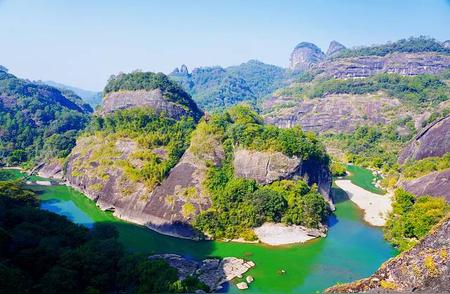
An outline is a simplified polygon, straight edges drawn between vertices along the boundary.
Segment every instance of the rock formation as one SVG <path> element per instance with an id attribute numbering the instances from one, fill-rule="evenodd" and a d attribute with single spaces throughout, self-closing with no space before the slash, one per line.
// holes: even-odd
<path id="1" fill-rule="evenodd" d="M 193 114 L 192 111 L 188 110 L 181 105 L 167 100 L 164 96 L 160 89 L 155 89 L 153 90 L 123 91 L 113 92 L 106 95 L 103 100 L 102 106 L 99 111 L 99 114 L 104 115 L 111 113 L 118 110 L 126 109 L 136 107 L 145 107 L 152 108 L 157 113 L 163 113 L 167 116 L 175 119 L 179 119 L 184 116 L 188 116 Z"/>
<path id="2" fill-rule="evenodd" d="M 317 184 L 319 191 L 329 203 L 333 209 L 333 204 L 330 197 L 331 185 L 331 175 L 328 167 L 318 163 L 314 160 L 310 160 L 304 161 L 296 157 L 289 157 L 279 152 L 268 152 L 252 151 L 239 149 L 234 152 L 234 171 L 236 176 L 255 180 L 261 184 L 268 184 L 277 180 L 284 179 L 298 179 L 302 178 L 310 185 Z"/>
<path id="3" fill-rule="evenodd" d="M 176 268 L 179 273 L 179 278 L 182 280 L 190 276 L 196 276 L 198 279 L 209 287 L 211 291 L 221 288 L 221 285 L 234 279 L 241 276 L 256 264 L 251 261 L 247 261 L 233 257 L 226 257 L 221 260 L 219 259 L 206 259 L 200 262 L 173 254 L 161 254 L 151 256 L 150 259 L 163 259 L 172 267 Z"/>
<path id="4" fill-rule="evenodd" d="M 311 66 L 310 71 L 318 78 L 353 78 L 368 77 L 380 73 L 395 73 L 408 76 L 423 74 L 438 74 L 450 68 L 450 55 L 431 52 L 425 52 L 423 53 L 394 53 L 383 56 L 364 56 L 344 58 L 338 58 L 330 60 L 325 60 L 316 64 L 310 63 Z"/>
<path id="5" fill-rule="evenodd" d="M 215 162 L 220 162 L 221 153 L 214 153 L 211 158 L 199 158 L 188 149 L 163 182 L 152 191 L 142 183 L 129 181 L 124 175 L 124 171 L 118 166 L 112 163 L 106 170 L 97 170 L 99 164 L 92 159 L 96 150 L 103 148 L 102 139 L 93 136 L 80 138 L 68 159 L 66 177 L 69 183 L 76 188 L 81 190 L 90 198 L 95 201 L 101 209 L 114 211 L 116 217 L 147 226 L 159 232 L 180 237 L 196 238 L 197 234 L 188 223 L 201 211 L 211 207 L 210 199 L 204 190 L 202 183 L 207 170 L 206 161 Z M 129 157 L 137 149 L 137 144 L 132 141 L 116 141 L 115 146 L 115 157 L 109 159 L 113 162 L 119 162 Z"/>
<path id="6" fill-rule="evenodd" d="M 383 93 L 374 93 L 376 94 L 354 95 L 343 94 L 341 95 L 334 94 L 325 96 L 327 97 L 307 100 L 295 100 L 295 98 L 285 97 L 273 97 L 267 100 L 263 103 L 264 117 L 266 123 L 273 124 L 279 127 L 287 128 L 299 125 L 303 130 L 320 133 L 328 131 L 349 133 L 353 131 L 357 126 L 365 124 L 372 125 L 383 123 L 387 123 L 398 118 L 398 112 L 396 111 L 402 104 L 398 99 L 389 97 Z M 404 107 L 401 116 L 413 114 Z M 282 107 L 283 105 L 289 106 L 291 107 Z"/>
<path id="7" fill-rule="evenodd" d="M 404 189 L 418 196 L 424 196 L 429 195 L 438 197 L 443 196 L 450 204 L 450 169 L 445 169 L 447 170 L 433 172 L 424 176 L 412 180 L 406 181 L 402 181 L 400 184 Z"/>
<path id="8" fill-rule="evenodd" d="M 296 46 L 291 54 L 290 59 L 290 69 L 300 71 L 309 69 L 313 65 L 321 61 L 325 58 L 325 54 L 314 44 L 306 42 L 302 42 Z"/>
<path id="9" fill-rule="evenodd" d="M 404 148 L 399 157 L 399 163 L 403 163 L 410 159 L 419 160 L 428 157 L 437 156 L 441 156 L 450 151 L 450 115 L 434 122 L 422 129 L 414 139 Z"/>
<path id="10" fill-rule="evenodd" d="M 362 293 L 366 292 L 375 293 L 395 293 L 404 292 L 409 293 L 413 292 L 422 293 L 450 293 L 450 213 L 447 217 L 434 227 L 431 231 L 419 244 L 384 263 L 371 277 L 348 284 L 338 285 L 327 289 L 325 293 Z"/>
<path id="11" fill-rule="evenodd" d="M 340 43 L 334 40 L 330 42 L 329 47 L 326 53 L 327 58 L 328 57 L 332 57 L 336 55 L 346 49 L 346 47 Z"/>

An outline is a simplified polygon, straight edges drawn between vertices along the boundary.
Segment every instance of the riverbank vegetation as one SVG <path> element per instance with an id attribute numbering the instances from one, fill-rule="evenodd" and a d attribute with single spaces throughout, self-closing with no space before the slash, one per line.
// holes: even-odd
<path id="1" fill-rule="evenodd" d="M 208 119 L 208 133 L 220 134 L 219 139 L 222 143 L 225 154 L 225 159 L 220 166 L 210 166 L 205 184 L 213 203 L 212 208 L 198 216 L 195 223 L 196 228 L 216 238 L 243 238 L 249 240 L 257 238 L 250 229 L 262 225 L 265 221 L 301 225 L 317 229 L 323 221 L 328 213 L 327 204 L 315 186 L 309 187 L 304 181 L 282 180 L 263 186 L 258 184 L 254 181 L 235 177 L 233 169 L 233 150 L 238 147 L 261 151 L 278 151 L 290 156 L 296 156 L 306 160 L 316 160 L 318 164 L 322 163 L 326 166 L 329 162 L 323 146 L 313 134 L 302 132 L 300 128 L 284 129 L 264 125 L 261 118 L 248 106 L 238 105 L 223 114 L 214 115 Z"/>
<path id="2" fill-rule="evenodd" d="M 150 260 L 145 256 L 128 253 L 117 240 L 118 234 L 115 228 L 107 224 L 97 224 L 91 229 L 70 222 L 67 218 L 39 209 L 36 194 L 24 188 L 21 182 L 3 181 L 0 186 L 0 292 L 5 293 L 152 293 L 175 292 L 180 293 L 193 292 L 198 289 L 209 290 L 193 276 L 180 282 L 177 271 L 162 260 Z"/>
<path id="3" fill-rule="evenodd" d="M 401 189 L 396 189 L 393 199 L 393 211 L 389 216 L 384 230 L 385 238 L 401 251 L 407 250 L 413 246 L 428 233 L 432 226 L 439 222 L 450 210 L 450 207 L 444 198 L 440 198 L 429 196 L 421 197 L 417 197 L 410 193 Z"/>

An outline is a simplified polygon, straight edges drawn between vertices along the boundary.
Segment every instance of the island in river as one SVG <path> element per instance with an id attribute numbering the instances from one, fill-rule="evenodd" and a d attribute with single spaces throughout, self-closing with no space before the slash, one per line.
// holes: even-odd
<path id="1" fill-rule="evenodd" d="M 230 242 L 204 241 L 195 241 L 176 238 L 159 234 L 144 227 L 122 221 L 96 207 L 95 203 L 80 193 L 69 187 L 63 185 L 43 186 L 35 185 L 31 187 L 40 195 L 42 208 L 68 217 L 72 221 L 90 227 L 97 222 L 105 222 L 113 224 L 119 232 L 119 240 L 131 251 L 144 253 L 149 255 L 171 253 L 198 260 L 210 257 L 225 257 L 232 256 L 252 261 L 257 265 L 248 272 L 255 279 L 246 292 L 259 293 L 315 293 L 337 283 L 352 281 L 370 275 L 385 261 L 397 253 L 395 249 L 383 239 L 383 234 L 380 229 L 369 225 L 362 220 L 363 213 L 355 204 L 349 201 L 343 190 L 333 186 L 333 192 L 337 210 L 328 220 L 329 231 L 327 237 L 313 240 L 300 244 L 273 247 L 260 244 L 243 244 Z M 240 291 L 232 285 L 222 290 L 231 293 Z M 232 284 L 243 282 L 244 278 L 234 280 Z M 19 177 L 20 171 L 13 171 Z M 39 179 L 31 177 L 31 182 Z"/>

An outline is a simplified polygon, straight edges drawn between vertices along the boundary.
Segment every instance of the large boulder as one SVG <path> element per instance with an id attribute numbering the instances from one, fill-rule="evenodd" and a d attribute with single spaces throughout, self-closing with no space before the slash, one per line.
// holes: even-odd
<path id="1" fill-rule="evenodd" d="M 399 163 L 403 163 L 410 159 L 419 160 L 428 157 L 441 156 L 449 152 L 450 152 L 450 115 L 434 122 L 426 127 L 416 135 L 416 137 L 404 148 L 399 157 Z"/>
<path id="2" fill-rule="evenodd" d="M 450 204 L 450 169 L 445 169 L 447 170 L 433 172 L 419 178 L 407 181 L 402 181 L 400 185 L 406 190 L 418 196 L 425 196 L 427 195 L 439 197 L 443 195 Z"/>
<path id="3" fill-rule="evenodd" d="M 450 213 L 447 217 L 434 227 L 431 231 L 419 244 L 384 263 L 371 277 L 348 284 L 343 284 L 332 287 L 324 291 L 327 293 L 361 293 L 365 292 L 376 293 L 410 293 L 414 292 L 421 293 L 450 293 L 450 270 L 449 266 L 450 242 Z"/>
<path id="4" fill-rule="evenodd" d="M 290 59 L 290 69 L 300 71 L 306 70 L 310 68 L 315 64 L 321 61 L 325 58 L 325 54 L 314 44 L 307 42 L 301 42 L 296 46 L 291 54 Z"/>
<path id="5" fill-rule="evenodd" d="M 280 152 L 266 152 L 241 149 L 237 149 L 234 154 L 234 170 L 235 176 L 255 180 L 261 184 L 268 184 L 281 179 L 298 179 L 303 178 L 309 185 L 316 184 L 319 191 L 329 203 L 332 208 L 333 206 L 330 196 L 331 186 L 331 174 L 327 165 L 315 160 L 308 160 L 304 161 L 299 158 L 287 156 Z"/>

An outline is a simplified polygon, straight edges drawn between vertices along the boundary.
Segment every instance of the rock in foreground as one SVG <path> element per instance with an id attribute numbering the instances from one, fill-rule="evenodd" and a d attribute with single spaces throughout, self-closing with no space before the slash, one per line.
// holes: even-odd
<path id="1" fill-rule="evenodd" d="M 163 259 L 171 266 L 175 268 L 179 271 L 179 276 L 182 281 L 189 276 L 197 276 L 199 280 L 205 284 L 213 291 L 219 288 L 223 283 L 231 281 L 235 278 L 240 277 L 251 268 L 255 266 L 253 262 L 233 257 L 226 257 L 221 260 L 219 259 L 206 259 L 200 262 L 193 260 L 174 254 L 162 254 L 150 256 L 150 259 Z"/>
<path id="2" fill-rule="evenodd" d="M 375 274 L 368 278 L 357 281 L 349 284 L 337 285 L 326 290 L 327 293 L 358 293 L 369 292 L 373 293 L 388 292 L 404 292 L 409 293 L 413 292 L 424 293 L 450 293 L 450 231 L 450 213 L 447 217 L 434 227 L 428 235 L 418 244 L 409 250 L 390 260 L 383 264 Z"/>

